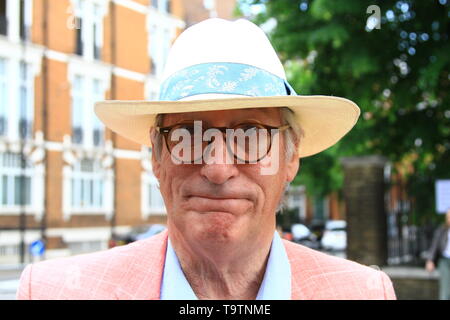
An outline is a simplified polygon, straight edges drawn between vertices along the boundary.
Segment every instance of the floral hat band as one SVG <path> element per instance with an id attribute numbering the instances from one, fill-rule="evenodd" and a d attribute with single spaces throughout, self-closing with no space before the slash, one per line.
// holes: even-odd
<path id="1" fill-rule="evenodd" d="M 191 96 L 202 94 L 231 94 L 255 97 L 284 96 L 289 95 L 297 95 L 293 89 L 286 80 L 260 68 L 246 64 L 226 62 L 228 63 L 204 63 L 191 66 L 176 72 L 167 78 L 162 84 L 159 99 L 161 101 L 176 101 Z"/>

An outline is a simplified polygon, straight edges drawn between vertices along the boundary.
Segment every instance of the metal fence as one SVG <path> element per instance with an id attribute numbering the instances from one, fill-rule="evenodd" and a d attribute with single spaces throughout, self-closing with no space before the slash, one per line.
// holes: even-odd
<path id="1" fill-rule="evenodd" d="M 427 252 L 429 250 L 431 243 L 435 226 L 430 225 L 420 226 L 412 225 L 408 223 L 408 214 L 400 212 L 390 212 L 388 215 L 388 265 L 407 265 L 424 266 Z"/>

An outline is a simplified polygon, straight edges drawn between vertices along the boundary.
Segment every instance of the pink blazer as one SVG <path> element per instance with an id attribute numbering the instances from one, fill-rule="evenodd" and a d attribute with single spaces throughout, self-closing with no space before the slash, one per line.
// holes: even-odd
<path id="1" fill-rule="evenodd" d="M 22 273 L 17 294 L 17 299 L 103 299 L 159 299 L 168 235 L 166 231 L 150 238 L 108 250 L 65 258 L 54 259 L 28 265 Z M 283 240 L 291 266 L 292 278 L 292 299 L 396 299 L 391 281 L 385 273 L 344 259 L 331 256 L 288 241 Z"/>

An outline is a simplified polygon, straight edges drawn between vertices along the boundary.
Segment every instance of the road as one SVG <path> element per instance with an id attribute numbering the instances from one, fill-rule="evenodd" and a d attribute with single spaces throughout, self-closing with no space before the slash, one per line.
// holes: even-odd
<path id="1" fill-rule="evenodd" d="M 0 300 L 15 300 L 16 292 L 19 282 L 20 275 L 24 267 L 18 266 L 14 266 L 8 267 L 0 265 Z"/>

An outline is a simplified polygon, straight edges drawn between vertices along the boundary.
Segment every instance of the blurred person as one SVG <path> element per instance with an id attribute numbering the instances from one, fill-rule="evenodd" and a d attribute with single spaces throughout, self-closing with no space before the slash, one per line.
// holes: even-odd
<path id="1" fill-rule="evenodd" d="M 354 262 L 331 256 L 282 239 L 276 230 L 276 214 L 284 200 L 282 195 L 299 170 L 299 158 L 316 154 L 335 144 L 355 125 L 360 113 L 358 106 L 345 98 L 321 96 L 298 96 L 287 82 L 283 66 L 263 30 L 247 20 L 228 21 L 220 19 L 208 19 L 187 29 L 178 37 L 170 51 L 164 72 L 159 101 L 107 101 L 96 104 L 96 115 L 112 130 L 133 141 L 152 147 L 152 170 L 158 181 L 167 210 L 167 230 L 155 236 L 101 252 L 51 260 L 27 266 L 22 275 L 17 295 L 19 299 L 338 299 L 396 299 L 392 284 L 385 273 Z M 227 135 L 230 131 L 248 134 L 243 141 Z M 257 154 L 251 151 L 257 146 Z"/>
<path id="2" fill-rule="evenodd" d="M 438 264 L 439 276 L 439 296 L 440 300 L 450 300 L 450 240 L 449 242 L 450 234 L 450 207 L 446 214 L 446 219 L 445 223 L 437 228 L 434 233 L 432 243 L 427 255 L 426 270 L 431 273 L 436 269 L 436 263 Z"/>

